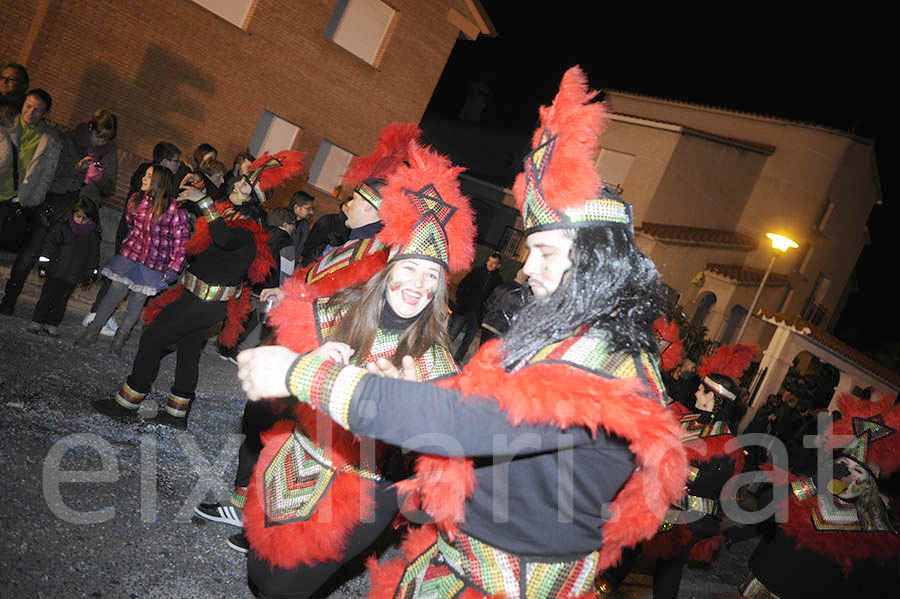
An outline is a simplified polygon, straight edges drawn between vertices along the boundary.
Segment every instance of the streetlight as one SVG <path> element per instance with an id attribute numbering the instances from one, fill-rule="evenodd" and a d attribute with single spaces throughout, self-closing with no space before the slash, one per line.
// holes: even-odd
<path id="1" fill-rule="evenodd" d="M 762 291 L 771 271 L 779 252 L 773 252 L 772 256 L 764 275 L 752 301 L 750 308 L 744 318 L 741 326 L 737 335 L 735 343 L 740 343 L 749 320 L 752 315 Z M 784 236 L 772 233 L 765 234 L 771 241 L 774 250 L 778 250 L 783 254 L 789 249 L 795 248 L 799 247 L 797 243 L 790 239 Z"/>

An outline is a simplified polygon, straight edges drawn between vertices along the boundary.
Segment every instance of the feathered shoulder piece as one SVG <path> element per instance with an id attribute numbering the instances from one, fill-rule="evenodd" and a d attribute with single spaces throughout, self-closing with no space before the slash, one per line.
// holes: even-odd
<path id="1" fill-rule="evenodd" d="M 356 188 L 368 179 L 373 178 L 385 179 L 399 166 L 407 160 L 409 144 L 419 138 L 421 131 L 414 123 L 391 123 L 383 128 L 376 142 L 376 146 L 372 154 L 367 156 L 354 158 L 350 163 L 342 179 L 342 185 L 351 188 Z"/>
<path id="2" fill-rule="evenodd" d="M 900 468 L 900 405 L 894 405 L 890 398 L 884 397 L 879 401 L 865 401 L 846 394 L 838 399 L 838 408 L 842 416 L 840 420 L 834 422 L 827 436 L 827 446 L 831 449 L 844 448 L 842 453 L 866 465 L 879 477 L 888 476 Z M 853 437 L 849 443 L 844 439 L 839 443 L 836 435 Z"/>
<path id="3" fill-rule="evenodd" d="M 595 162 L 599 147 L 599 136 L 604 126 L 606 109 L 602 103 L 592 102 L 599 92 L 589 89 L 586 76 L 580 68 L 576 66 L 566 71 L 553 104 L 539 108 L 541 125 L 534 134 L 532 141 L 532 152 L 524 159 L 524 170 L 515 180 L 513 191 L 523 216 L 525 234 L 546 229 L 609 225 L 632 226 L 631 206 L 605 190 L 595 167 Z"/>
<path id="4" fill-rule="evenodd" d="M 258 186 L 263 192 L 267 192 L 277 187 L 286 181 L 300 174 L 302 170 L 305 153 L 291 150 L 285 150 L 272 155 L 267 152 L 253 162 L 248 173 L 251 183 Z"/>
<path id="5" fill-rule="evenodd" d="M 677 324 L 673 321 L 668 320 L 663 315 L 656 319 L 653 325 L 654 332 L 659 344 L 659 349 L 662 366 L 662 371 L 669 371 L 679 366 L 683 361 L 683 348 L 684 342 L 680 338 L 680 330 Z"/>
<path id="6" fill-rule="evenodd" d="M 758 345 L 737 344 L 720 346 L 714 354 L 703 359 L 698 368 L 698 375 L 702 378 L 712 373 L 724 374 L 736 381 L 740 379 L 753 360 L 759 349 Z"/>
<path id="7" fill-rule="evenodd" d="M 383 227 L 377 238 L 391 249 L 390 261 L 408 258 L 421 258 L 431 260 L 439 264 L 450 274 L 469 269 L 474 257 L 474 243 L 475 231 L 474 214 L 467 197 L 460 192 L 458 176 L 464 169 L 451 164 L 449 158 L 416 142 L 410 142 L 408 150 L 408 164 L 401 165 L 390 175 L 382 192 L 383 199 L 380 212 Z"/>

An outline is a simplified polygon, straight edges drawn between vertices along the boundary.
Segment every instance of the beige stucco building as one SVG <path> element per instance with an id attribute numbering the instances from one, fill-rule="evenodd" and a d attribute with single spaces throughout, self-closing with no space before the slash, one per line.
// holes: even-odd
<path id="1" fill-rule="evenodd" d="M 679 303 L 694 321 L 706 325 L 710 339 L 727 343 L 756 343 L 764 350 L 754 388 L 756 400 L 778 390 L 790 365 L 800 352 L 807 351 L 838 368 L 841 377 L 834 396 L 869 387 L 892 396 L 900 387 L 900 377 L 830 335 L 840 315 L 853 269 L 867 240 L 866 222 L 873 206 L 882 200 L 872 141 L 849 133 L 816 125 L 618 92 L 605 94 L 612 112 L 596 167 L 606 181 L 634 206 L 637 245 L 655 262 L 670 293 L 670 301 Z M 800 246 L 777 256 L 742 338 L 737 340 L 740 327 L 774 254 L 766 233 L 784 234 Z"/>
<path id="2" fill-rule="evenodd" d="M 602 138 L 598 169 L 609 184 L 621 186 L 621 195 L 634 205 L 637 240 L 643 251 L 654 259 L 665 281 L 687 313 L 706 324 L 711 338 L 732 343 L 773 252 L 764 234 L 774 232 L 794 239 L 801 246 L 777 258 L 757 307 L 781 313 L 803 315 L 811 322 L 829 329 L 836 323 L 851 273 L 867 238 L 866 221 L 873 206 L 881 200 L 872 141 L 846 132 L 798 122 L 618 92 L 608 92 L 605 96 L 614 114 Z M 742 341 L 766 343 L 775 330 L 756 316 L 750 320 Z"/>

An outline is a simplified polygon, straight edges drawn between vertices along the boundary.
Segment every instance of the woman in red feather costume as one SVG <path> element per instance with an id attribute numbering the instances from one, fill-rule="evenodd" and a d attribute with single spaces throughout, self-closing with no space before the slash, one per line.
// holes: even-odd
<path id="1" fill-rule="evenodd" d="M 461 169 L 451 167 L 449 161 L 430 150 L 414 146 L 411 164 L 389 179 L 381 208 L 385 225 L 378 237 L 392 249 L 389 266 L 366 282 L 340 291 L 331 297 L 289 297 L 282 302 L 274 322 L 279 340 L 295 351 L 361 367 L 388 359 L 393 369 L 401 367 L 401 357 L 412 356 L 412 363 L 404 365 L 407 379 L 427 381 L 458 373 L 447 338 L 446 274 L 466 268 L 471 262 L 474 231 L 472 211 L 466 198 L 459 193 L 456 177 Z M 298 404 L 290 421 L 283 421 L 262 435 L 264 446 L 249 485 L 244 510 L 244 526 L 249 543 L 248 580 L 253 591 L 266 598 L 311 596 L 347 561 L 366 549 L 392 521 L 400 508 L 392 484 L 405 474 L 402 457 L 373 440 L 353 435 L 304 404 Z M 397 186 L 425 190 L 413 203 Z M 431 187 L 421 185 L 424 176 Z"/>
<path id="2" fill-rule="evenodd" d="M 651 327 L 661 308 L 657 270 L 634 246 L 630 205 L 605 191 L 594 167 L 604 110 L 578 67 L 567 70 L 553 105 L 541 108 L 541 123 L 514 191 L 521 206 L 530 254 L 524 269 L 536 298 L 522 308 L 507 335 L 484 345 L 460 374 L 436 385 L 394 379 L 283 347 L 258 348 L 239 354 L 239 376 L 250 399 L 291 395 L 332 419 L 340 428 L 419 451 L 414 477 L 399 484 L 397 489 L 435 522 L 412 532 L 401 547 L 402 557 L 383 565 L 372 564 L 372 597 L 497 598 L 561 599 L 592 596 L 595 573 L 617 562 L 623 549 L 655 534 L 668 505 L 683 493 L 687 462 L 675 421 L 666 410 L 656 356 L 658 347 Z M 453 213 L 432 196 L 424 180 L 416 185 L 388 185 L 384 194 L 399 193 L 427 208 L 435 216 L 421 228 L 430 236 L 439 234 L 434 224 Z"/>

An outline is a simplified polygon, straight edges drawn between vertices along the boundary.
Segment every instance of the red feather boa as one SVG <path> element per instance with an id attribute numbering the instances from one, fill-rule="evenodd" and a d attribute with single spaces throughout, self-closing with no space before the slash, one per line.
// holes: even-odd
<path id="1" fill-rule="evenodd" d="M 267 527 L 262 498 L 263 483 L 262 478 L 265 469 L 291 433 L 295 423 L 291 421 L 281 421 L 262 435 L 263 448 L 251 479 L 244 508 L 244 525 L 246 534 L 254 550 L 270 564 L 289 569 L 301 564 L 308 565 L 335 560 L 343 554 L 349 534 L 359 521 L 370 518 L 374 511 L 374 500 L 372 494 L 375 483 L 350 472 L 336 474 L 326 494 L 308 520 Z M 330 454 L 335 457 L 341 453 L 336 444 L 332 446 Z"/>
<path id="2" fill-rule="evenodd" d="M 243 228 L 252 234 L 255 246 L 255 256 L 248 270 L 247 277 L 252 283 L 260 283 L 265 280 L 275 263 L 268 246 L 269 234 L 257 223 L 239 216 L 232 219 L 225 219 L 227 226 Z M 252 309 L 249 289 L 244 285 L 240 296 L 228 301 L 225 325 L 217 338 L 224 347 L 233 347 L 237 342 L 244 328 L 244 324 Z M 151 324 L 163 309 L 178 299 L 184 290 L 183 286 L 178 285 L 169 289 L 149 302 L 141 315 L 146 325 Z M 212 239 L 207 221 L 203 218 L 196 221 L 195 231 L 188 243 L 186 250 L 188 255 L 197 255 L 209 249 L 212 243 Z M 215 205 L 223 216 L 233 214 L 234 206 L 229 202 L 219 202 Z"/>
<path id="3" fill-rule="evenodd" d="M 640 469 L 631 476 L 610 506 L 613 516 L 603 527 L 604 544 L 600 551 L 600 568 L 604 569 L 618 563 L 623 548 L 633 546 L 655 534 L 669 505 L 683 493 L 687 463 L 684 449 L 679 441 L 680 429 L 664 406 L 639 396 L 640 384 L 636 379 L 607 380 L 575 367 L 560 364 L 540 363 L 510 374 L 501 366 L 502 350 L 498 340 L 484 345 L 458 376 L 439 382 L 440 386 L 459 389 L 464 395 L 493 397 L 507 414 L 510 423 L 549 424 L 563 428 L 580 425 L 594 430 L 602 427 L 608 433 L 627 439 Z M 416 493 L 416 501 L 434 518 L 442 531 L 452 538 L 464 519 L 464 503 L 474 490 L 474 472 L 471 460 L 429 458 L 417 460 L 415 477 L 397 485 L 400 491 Z M 567 381 L 563 389 L 559 384 L 560 380 Z"/>

